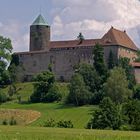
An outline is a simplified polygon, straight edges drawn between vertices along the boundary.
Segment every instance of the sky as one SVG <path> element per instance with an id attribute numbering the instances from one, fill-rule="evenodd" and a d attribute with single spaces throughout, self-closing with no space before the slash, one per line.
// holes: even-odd
<path id="1" fill-rule="evenodd" d="M 29 30 L 30 26 L 38 15 L 41 13 L 50 25 L 51 27 L 51 40 L 65 40 L 74 39 L 78 36 L 79 32 L 82 32 L 85 38 L 89 39 L 90 38 L 101 38 L 110 28 L 112 26 L 120 30 L 125 30 L 139 48 L 140 48 L 140 0 L 10 0 L 0 0 L 0 35 L 10 38 L 12 40 L 13 50 L 14 52 L 23 51 L 29 51 Z"/>

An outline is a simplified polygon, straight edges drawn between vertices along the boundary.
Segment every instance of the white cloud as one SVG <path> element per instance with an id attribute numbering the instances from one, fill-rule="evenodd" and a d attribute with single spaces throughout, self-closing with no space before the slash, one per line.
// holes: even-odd
<path id="1" fill-rule="evenodd" d="M 127 30 L 127 31 L 130 36 L 134 41 L 134 42 L 140 46 L 140 12 L 140 4 L 139 0 L 52 0 L 53 4 L 52 11 L 49 12 L 52 14 L 53 21 L 51 25 L 52 29 L 51 33 L 53 41 L 54 40 L 75 39 L 80 31 L 84 34 L 85 38 L 101 38 L 103 35 L 112 26 L 122 30 Z M 22 23 L 12 20 L 5 24 L 0 22 L 0 34 L 5 36 L 11 38 L 13 43 L 14 51 L 23 51 L 28 50 L 29 46 L 29 23 L 28 25 L 22 22 Z"/>
<path id="2" fill-rule="evenodd" d="M 22 31 L 25 26 L 24 26 L 20 23 L 16 21 L 12 20 L 13 21 L 10 21 L 6 24 L 0 24 L 0 29 L 1 33 L 0 34 L 11 39 L 13 48 L 14 53 L 16 51 L 23 51 L 28 50 L 29 42 L 29 37 L 28 33 Z"/>
<path id="3" fill-rule="evenodd" d="M 61 11 L 59 8 L 59 12 L 55 13 L 55 17 L 59 18 L 61 21 L 61 27 L 57 26 L 55 26 L 56 20 L 53 21 L 52 28 L 64 34 L 55 34 L 52 39 L 68 39 L 76 37 L 76 36 L 79 32 L 83 32 L 86 38 L 93 38 L 100 37 L 112 26 L 122 30 L 126 30 L 136 43 L 140 46 L 140 18 L 139 14 L 140 8 L 140 2 L 137 0 L 85 0 L 57 0 L 53 0 L 53 4 L 57 7 L 62 7 Z"/>

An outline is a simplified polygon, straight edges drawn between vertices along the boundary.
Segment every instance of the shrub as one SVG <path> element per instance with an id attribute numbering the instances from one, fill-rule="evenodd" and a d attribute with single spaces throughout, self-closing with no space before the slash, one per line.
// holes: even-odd
<path id="1" fill-rule="evenodd" d="M 33 81 L 40 82 L 48 82 L 50 84 L 55 82 L 55 78 L 54 74 L 50 71 L 47 71 L 43 72 L 39 74 L 33 78 Z"/>
<path id="2" fill-rule="evenodd" d="M 140 86 L 139 85 L 135 87 L 137 88 L 135 88 L 133 98 L 136 99 L 140 100 Z"/>
<path id="3" fill-rule="evenodd" d="M 138 100 L 131 100 L 133 101 L 128 101 L 127 103 L 123 105 L 123 113 L 125 117 L 126 115 L 127 119 L 126 118 L 127 122 L 125 122 L 129 125 L 131 125 L 132 130 L 137 131 L 139 131 L 140 129 L 140 110 L 139 105 L 140 107 L 140 101 Z"/>
<path id="4" fill-rule="evenodd" d="M 88 104 L 90 103 L 92 95 L 91 92 L 88 91 L 88 89 L 85 84 L 83 78 L 80 74 L 77 74 L 73 75 L 71 80 L 70 83 L 70 87 L 69 85 L 70 92 L 68 96 L 68 103 L 71 103 L 77 106 Z"/>
<path id="5" fill-rule="evenodd" d="M 54 74 L 52 72 L 48 71 L 41 73 L 36 76 L 34 80 L 37 82 L 34 84 L 34 91 L 32 95 L 30 97 L 30 101 L 34 103 L 43 102 L 47 102 L 47 94 L 49 90 L 53 85 L 55 80 Z"/>
<path id="6" fill-rule="evenodd" d="M 11 117 L 11 120 L 9 121 L 9 125 L 17 125 L 17 121 L 13 118 L 15 117 Z"/>
<path id="7" fill-rule="evenodd" d="M 48 84 L 45 82 L 37 82 L 39 83 L 35 83 L 34 86 L 34 91 L 32 95 L 30 97 L 30 101 L 34 103 L 45 102 L 46 102 L 46 96 L 49 89 Z"/>
<path id="8" fill-rule="evenodd" d="M 72 122 L 70 121 L 60 121 L 57 123 L 57 127 L 62 128 L 73 128 L 74 127 Z"/>
<path id="9" fill-rule="evenodd" d="M 6 119 L 4 120 L 3 120 L 2 124 L 4 125 L 8 125 L 8 123 Z"/>
<path id="10" fill-rule="evenodd" d="M 0 91 L 0 104 L 6 102 L 8 99 L 7 95 L 4 93 Z"/>
<path id="11" fill-rule="evenodd" d="M 49 90 L 46 96 L 47 103 L 48 102 L 60 101 L 62 98 L 62 94 L 60 92 L 59 88 L 57 84 L 54 84 Z"/>
<path id="12" fill-rule="evenodd" d="M 43 127 L 55 127 L 56 125 L 56 124 L 55 120 L 51 119 L 48 119 L 45 123 L 44 121 Z"/>
<path id="13" fill-rule="evenodd" d="M 87 123 L 87 128 L 89 129 L 93 128 L 92 129 L 119 129 L 122 124 L 122 118 L 120 109 L 112 102 L 110 98 L 104 98 L 100 104 L 99 107 L 99 109 L 94 112 L 92 118 L 88 124 Z"/>

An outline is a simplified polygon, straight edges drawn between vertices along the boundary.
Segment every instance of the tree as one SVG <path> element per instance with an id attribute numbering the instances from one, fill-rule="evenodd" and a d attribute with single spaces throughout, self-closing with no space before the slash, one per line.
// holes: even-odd
<path id="1" fill-rule="evenodd" d="M 12 47 L 11 40 L 7 38 L 5 38 L 1 36 L 0 37 L 0 86 L 5 85 L 3 84 L 8 84 L 9 82 L 9 74 L 6 69 L 8 65 L 9 61 L 10 63 L 11 57 Z"/>
<path id="2" fill-rule="evenodd" d="M 43 72 L 37 75 L 37 77 L 36 75 L 34 79 L 36 82 L 34 85 L 34 91 L 32 95 L 30 97 L 30 101 L 36 103 L 41 102 L 45 102 L 49 101 L 47 99 L 47 95 L 50 89 L 53 85 L 55 81 L 55 78 L 53 73 L 49 71 L 45 71 L 47 72 Z"/>
<path id="3" fill-rule="evenodd" d="M 130 101 L 123 105 L 123 112 L 126 117 L 127 117 L 127 121 L 129 122 L 126 122 L 130 125 L 132 130 L 138 130 L 136 131 L 140 130 L 140 110 L 139 105 L 140 107 L 140 101 L 136 100 L 131 100 L 133 101 Z"/>
<path id="4" fill-rule="evenodd" d="M 92 94 L 91 104 L 99 104 L 99 103 L 103 98 L 104 95 L 103 94 L 101 81 L 101 77 L 98 74 L 93 66 L 88 64 L 82 63 L 84 64 L 81 64 L 77 67 L 76 72 L 80 74 L 80 76 L 81 74 L 84 80 L 85 84 L 85 85 L 89 87 L 89 91 L 93 93 Z"/>
<path id="5" fill-rule="evenodd" d="M 85 39 L 82 33 L 80 32 L 78 36 L 77 37 L 78 40 L 80 40 L 80 43 Z"/>
<path id="6" fill-rule="evenodd" d="M 34 77 L 33 81 L 38 82 L 48 82 L 50 84 L 55 82 L 55 77 L 53 73 L 54 72 L 52 72 L 48 70 L 48 71 L 43 72 L 39 74 Z"/>
<path id="7" fill-rule="evenodd" d="M 19 56 L 14 54 L 12 54 L 11 62 L 8 68 L 8 70 L 10 74 L 10 79 L 11 83 L 24 81 L 24 77 L 23 79 L 24 75 L 24 68 L 22 64 L 20 63 L 19 62 Z"/>
<path id="8" fill-rule="evenodd" d="M 129 83 L 128 87 L 133 90 L 134 90 L 134 87 L 136 84 L 135 76 L 133 72 L 133 68 L 130 64 L 130 59 L 128 58 L 120 58 L 119 61 L 118 66 L 123 68 L 125 71 L 127 79 Z"/>
<path id="9" fill-rule="evenodd" d="M 82 63 L 84 64 L 81 64 L 77 67 L 76 72 L 80 74 L 80 76 L 81 74 L 83 78 L 86 85 L 87 86 L 88 86 L 90 91 L 93 93 L 96 91 L 99 91 L 100 89 L 100 84 L 101 80 L 98 74 L 93 66 L 88 64 Z"/>
<path id="10" fill-rule="evenodd" d="M 114 104 L 110 98 L 104 98 L 100 104 L 99 107 L 99 109 L 94 112 L 92 116 L 92 118 L 88 124 L 87 123 L 87 128 L 98 129 L 119 129 L 119 127 L 120 127 L 122 123 L 121 112 L 120 108 Z"/>
<path id="11" fill-rule="evenodd" d="M 102 77 L 104 83 L 105 79 L 106 81 L 107 75 L 107 69 L 104 59 L 104 52 L 103 48 L 100 44 L 96 44 L 93 49 L 93 56 L 94 62 L 94 66 L 98 74 Z"/>
<path id="12" fill-rule="evenodd" d="M 138 50 L 137 53 L 137 57 L 135 61 L 136 62 L 140 62 L 140 50 Z"/>
<path id="13" fill-rule="evenodd" d="M 137 85 L 134 91 L 134 93 L 133 98 L 136 99 L 140 100 L 140 86 L 138 85 Z"/>
<path id="14" fill-rule="evenodd" d="M 46 96 L 46 101 L 49 102 L 60 101 L 62 99 L 62 95 L 59 89 L 59 87 L 56 83 L 54 84 L 53 84 L 51 88 L 49 90 Z"/>
<path id="15" fill-rule="evenodd" d="M 109 54 L 108 63 L 108 67 L 109 69 L 113 69 L 116 65 L 113 54 L 112 49 Z"/>
<path id="16" fill-rule="evenodd" d="M 70 87 L 69 85 L 70 92 L 68 96 L 68 103 L 71 103 L 77 106 L 84 105 L 90 103 L 91 95 L 91 93 L 90 93 L 85 85 L 83 78 L 81 75 L 76 73 L 76 74 L 73 75 L 70 82 Z"/>
<path id="17" fill-rule="evenodd" d="M 112 70 L 111 70 L 109 78 L 108 77 L 106 84 L 105 82 L 104 87 L 105 95 L 111 98 L 114 102 L 118 104 L 118 103 L 122 103 L 123 102 L 130 97 L 131 97 L 132 93 L 132 91 L 128 89 L 128 82 L 126 77 L 125 72 L 122 68 L 116 67 Z"/>

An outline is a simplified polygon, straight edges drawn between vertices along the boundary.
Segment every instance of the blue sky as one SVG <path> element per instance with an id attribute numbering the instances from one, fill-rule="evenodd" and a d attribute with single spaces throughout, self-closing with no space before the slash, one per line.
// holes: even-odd
<path id="1" fill-rule="evenodd" d="M 41 8 L 41 12 L 51 26 L 51 40 L 60 40 L 75 39 L 79 32 L 82 32 L 86 38 L 101 38 L 108 29 L 113 26 L 121 30 L 126 30 L 129 35 L 139 47 L 140 45 L 140 6 L 140 2 L 137 0 L 1 0 L 0 7 L 0 34 L 4 36 L 12 39 L 12 43 L 13 45 L 14 51 L 27 51 L 29 47 L 29 27 L 30 25 L 40 12 L 40 6 Z"/>

